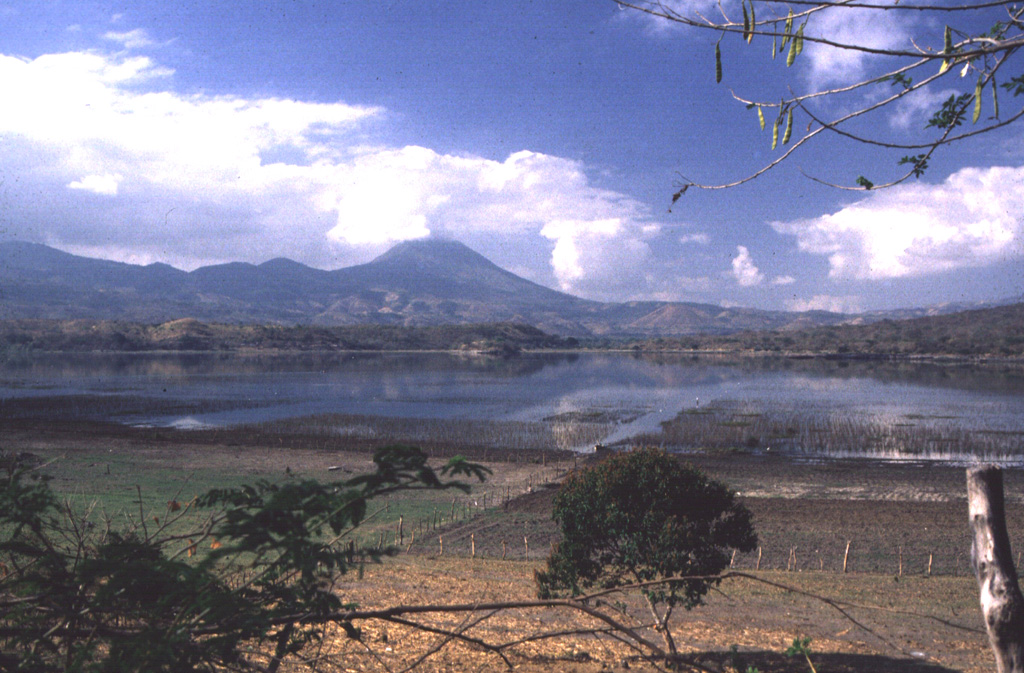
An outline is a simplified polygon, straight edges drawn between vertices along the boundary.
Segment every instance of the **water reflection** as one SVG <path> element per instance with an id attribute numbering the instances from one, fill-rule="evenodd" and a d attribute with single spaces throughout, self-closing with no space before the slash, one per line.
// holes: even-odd
<path id="1" fill-rule="evenodd" d="M 6 417 L 68 417 L 183 428 L 205 428 L 342 414 L 354 420 L 330 431 L 352 434 L 351 427 L 367 427 L 379 436 L 383 422 L 365 423 L 357 419 L 406 419 L 425 428 L 426 420 L 506 423 L 535 442 L 591 442 L 595 436 L 605 443 L 644 441 L 685 448 L 705 448 L 719 441 L 748 450 L 764 450 L 770 443 L 793 452 L 906 454 L 927 449 L 944 456 L 997 445 L 999 451 L 1024 454 L 1024 368 L 1002 364 L 943 365 L 925 362 L 761 358 L 719 358 L 669 354 L 645 355 L 602 352 L 546 354 L 501 358 L 435 353 L 248 355 L 220 354 L 77 354 L 40 356 L 0 365 L 0 414 Z M 885 429 L 889 444 L 869 441 L 830 445 L 813 432 L 786 432 L 797 419 L 809 427 L 826 422 L 832 433 L 867 439 Z M 751 416 L 724 419 L 683 431 L 674 428 L 700 417 L 682 414 L 699 410 L 717 409 Z M 753 418 L 774 419 L 774 425 L 757 433 L 741 430 Z M 502 441 L 501 434 L 477 429 L 476 434 Z M 741 428 L 723 434 L 722 427 Z"/>

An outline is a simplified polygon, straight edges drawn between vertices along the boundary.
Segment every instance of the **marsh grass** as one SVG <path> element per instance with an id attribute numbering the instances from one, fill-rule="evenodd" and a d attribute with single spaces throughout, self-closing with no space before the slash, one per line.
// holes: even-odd
<path id="1" fill-rule="evenodd" d="M 252 427 L 266 433 L 284 436 L 297 435 L 374 441 L 381 445 L 392 443 L 462 446 L 508 450 L 562 450 L 593 446 L 598 443 L 614 429 L 615 423 L 608 415 L 581 417 L 561 415 L 540 421 L 514 421 L 463 419 L 413 418 L 335 414 L 320 414 L 309 416 L 264 422 Z"/>
<path id="2" fill-rule="evenodd" d="M 813 409 L 795 410 L 750 409 L 749 405 L 737 402 L 724 402 L 712 406 L 681 411 L 675 418 L 663 423 L 660 432 L 648 433 L 632 438 L 630 443 L 657 445 L 680 449 L 728 450 L 737 449 L 780 451 L 791 454 L 828 457 L 857 457 L 964 460 L 976 457 L 991 460 L 1024 459 L 1024 430 L 984 429 L 968 429 L 956 416 L 912 414 L 887 417 L 832 412 L 822 413 Z"/>

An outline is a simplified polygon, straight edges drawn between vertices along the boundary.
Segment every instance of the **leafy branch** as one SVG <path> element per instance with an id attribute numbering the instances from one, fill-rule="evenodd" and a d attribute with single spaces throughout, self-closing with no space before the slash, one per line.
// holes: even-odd
<path id="1" fill-rule="evenodd" d="M 776 100 L 756 100 L 733 92 L 734 98 L 756 112 L 759 128 L 766 130 L 765 111 L 776 110 L 769 141 L 771 150 L 788 145 L 785 152 L 744 177 L 724 183 L 710 184 L 686 178 L 671 197 L 673 205 L 691 187 L 710 190 L 736 187 L 763 175 L 789 159 L 795 150 L 825 132 L 860 143 L 894 149 L 924 151 L 900 155 L 895 164 L 907 170 L 893 179 L 877 183 L 859 174 L 851 187 L 808 175 L 813 181 L 843 189 L 884 189 L 924 175 L 935 152 L 949 145 L 1000 129 L 1017 122 L 1024 114 L 1024 107 L 1003 118 L 1000 113 L 999 89 L 1019 97 L 1024 91 L 1024 75 L 1015 74 L 1001 83 L 996 76 L 1004 67 L 1019 67 L 1019 52 L 1024 43 L 1024 7 L 1009 1 L 952 4 L 900 3 L 812 0 L 785 3 L 780 0 L 740 0 L 740 17 L 730 14 L 735 5 L 718 4 L 719 17 L 712 17 L 691 7 L 654 0 L 628 0 L 619 4 L 637 11 L 695 29 L 719 33 L 715 46 L 715 81 L 720 84 L 729 76 L 721 61 L 726 39 L 738 38 L 743 46 L 770 40 L 770 59 L 785 53 L 785 67 L 789 69 L 801 60 L 807 43 L 869 56 L 875 64 L 894 63 L 885 71 L 839 87 L 828 87 L 801 93 L 789 91 Z M 917 21 L 919 34 L 910 35 L 904 44 L 887 47 L 853 41 L 815 30 L 821 17 L 853 10 L 864 12 L 911 12 L 931 18 Z M 876 117 L 911 96 L 927 102 L 926 94 L 941 86 L 958 89 L 934 109 L 921 131 L 939 133 L 919 142 L 906 133 L 895 139 L 886 138 L 880 130 L 888 124 L 853 125 L 870 116 Z M 827 101 L 848 101 L 832 108 L 845 111 L 829 119 Z M 945 25 L 938 43 L 928 27 L 933 24 Z M 986 97 L 990 97 L 991 116 L 981 124 Z M 983 31 L 973 31 L 966 28 L 983 22 L 991 27 Z M 861 92 L 860 103 L 849 104 L 848 95 Z M 969 114 L 974 128 L 962 131 Z M 951 16 L 959 25 L 950 25 L 942 16 Z M 807 128 L 801 133 L 794 133 L 804 122 Z"/>

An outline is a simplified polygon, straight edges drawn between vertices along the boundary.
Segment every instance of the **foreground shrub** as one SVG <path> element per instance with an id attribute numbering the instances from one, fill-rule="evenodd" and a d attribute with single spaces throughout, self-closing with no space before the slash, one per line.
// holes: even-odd
<path id="1" fill-rule="evenodd" d="M 676 651 L 666 625 L 676 604 L 688 609 L 700 604 L 719 573 L 728 566 L 731 550 L 751 551 L 757 543 L 749 512 L 727 487 L 660 449 L 643 448 L 615 455 L 593 467 L 571 475 L 564 483 L 554 501 L 553 519 L 559 524 L 563 538 L 549 557 L 546 570 L 535 574 L 541 598 L 569 593 L 575 596 L 595 586 L 607 588 L 675 577 L 690 577 L 676 582 L 665 583 L 643 590 L 649 606 L 670 651 Z M 668 606 L 659 614 L 657 604 Z"/>

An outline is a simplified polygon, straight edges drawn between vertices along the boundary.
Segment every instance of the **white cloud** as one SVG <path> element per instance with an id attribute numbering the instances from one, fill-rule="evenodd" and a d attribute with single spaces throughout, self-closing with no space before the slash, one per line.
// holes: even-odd
<path id="1" fill-rule="evenodd" d="M 942 102 L 959 92 L 952 89 L 933 90 L 925 87 L 903 97 L 896 105 L 889 121 L 891 127 L 901 131 L 924 128 L 928 120 L 940 107 Z"/>
<path id="2" fill-rule="evenodd" d="M 437 234 L 460 238 L 475 234 L 540 236 L 554 243 L 550 263 L 555 277 L 563 291 L 607 294 L 607 281 L 627 275 L 630 269 L 637 270 L 650 251 L 642 240 L 657 234 L 659 227 L 646 219 L 646 207 L 620 194 L 590 186 L 582 165 L 575 161 L 527 151 L 516 152 L 503 161 L 440 154 L 426 148 L 413 146 L 395 150 L 375 150 L 356 157 L 347 165 L 335 167 L 338 178 L 321 205 L 337 212 L 337 225 L 328 233 L 332 239 L 351 244 L 380 244 Z"/>
<path id="3" fill-rule="evenodd" d="M 683 235 L 679 237 L 679 242 L 683 244 L 694 244 L 705 245 L 710 243 L 710 237 L 707 233 L 701 232 Z"/>
<path id="4" fill-rule="evenodd" d="M 920 276 L 961 268 L 979 266 L 1024 257 L 1024 167 L 962 168 L 940 184 L 915 183 L 873 193 L 835 213 L 815 218 L 771 225 L 779 232 L 795 236 L 800 250 L 828 256 L 831 278 L 872 280 Z"/>
<path id="5" fill-rule="evenodd" d="M 796 282 L 796 280 L 794 277 L 787 275 L 774 277 L 770 284 L 774 286 L 783 286 L 792 284 Z"/>
<path id="6" fill-rule="evenodd" d="M 623 194 L 592 185 L 581 162 L 535 152 L 517 151 L 503 160 L 440 153 L 422 146 L 388 147 L 376 142 L 365 122 L 386 117 L 381 108 L 281 99 L 179 93 L 173 90 L 173 72 L 147 57 L 78 52 L 26 59 L 0 55 L 0 79 L 7 87 L 0 101 L 0 158 L 9 170 L 17 169 L 26 188 L 21 203 L 25 221 L 48 222 L 31 237 L 67 249 L 95 251 L 106 246 L 112 259 L 161 259 L 186 268 L 233 259 L 258 261 L 281 255 L 324 267 L 364 261 L 393 242 L 435 234 L 457 238 L 518 236 L 550 251 L 549 274 L 565 290 L 609 297 L 618 291 L 636 293 L 646 287 L 648 241 L 662 230 L 647 206 Z M 122 44 L 142 44 L 143 33 L 117 33 Z M 101 202 L 84 199 L 84 192 L 109 196 Z M 34 195 L 49 193 L 45 207 Z"/>
<path id="7" fill-rule="evenodd" d="M 101 195 L 113 196 L 117 195 L 119 183 L 124 179 L 120 174 L 108 174 L 99 175 L 89 175 L 68 184 L 68 188 L 89 191 Z"/>
<path id="8" fill-rule="evenodd" d="M 743 287 L 752 287 L 761 284 L 765 278 L 754 263 L 752 258 L 747 248 L 741 245 L 737 247 L 737 255 L 732 261 L 732 273 L 738 283 Z"/>
<path id="9" fill-rule="evenodd" d="M 836 43 L 857 45 L 877 49 L 887 49 L 901 47 L 911 47 L 908 21 L 912 20 L 907 13 L 887 12 L 870 9 L 847 8 L 840 6 L 814 13 L 810 19 L 805 30 L 805 35 L 825 38 Z M 810 61 L 809 80 L 813 88 L 852 82 L 864 76 L 874 55 L 863 51 L 838 48 L 807 41 L 801 59 L 806 58 Z"/>
<path id="10" fill-rule="evenodd" d="M 155 43 L 144 29 L 135 29 L 127 32 L 119 32 L 111 31 L 104 34 L 103 38 L 107 40 L 120 43 L 126 49 L 136 49 L 154 45 Z"/>
<path id="11" fill-rule="evenodd" d="M 862 311 L 861 301 L 859 297 L 847 296 L 816 295 L 808 299 L 798 299 L 786 300 L 785 305 L 787 310 L 800 312 L 811 311 L 826 311 L 836 313 L 858 313 Z"/>

